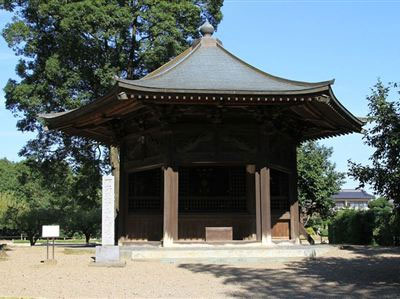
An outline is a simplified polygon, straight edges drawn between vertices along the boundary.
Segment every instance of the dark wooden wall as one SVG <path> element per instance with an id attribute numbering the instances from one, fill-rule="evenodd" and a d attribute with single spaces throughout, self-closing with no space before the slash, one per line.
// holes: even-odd
<path id="1" fill-rule="evenodd" d="M 178 236 L 179 240 L 192 241 L 196 241 L 205 240 L 205 227 L 209 226 L 214 227 L 228 226 L 233 228 L 233 236 L 234 240 L 255 240 L 256 228 L 255 215 L 245 214 L 225 213 L 227 214 L 181 214 L 178 218 Z M 135 241 L 161 241 L 163 232 L 163 214 L 130 213 L 126 219 L 124 239 Z M 283 215 L 272 214 L 272 238 L 288 239 L 290 235 L 290 215 L 287 213 Z"/>
<path id="2" fill-rule="evenodd" d="M 129 213 L 127 202 L 127 177 L 130 172 L 166 166 L 217 165 L 257 165 L 258 168 L 267 166 L 290 174 L 295 172 L 296 150 L 297 141 L 285 133 L 275 130 L 267 131 L 260 125 L 232 124 L 226 125 L 222 124 L 214 125 L 207 124 L 201 125 L 186 124 L 161 127 L 158 130 L 127 136 L 121 146 L 122 164 L 120 173 L 123 177 L 121 185 L 121 207 L 125 207 L 120 213 L 122 222 L 119 235 L 129 240 L 161 240 L 163 232 L 163 214 Z M 249 213 L 237 214 L 179 214 L 178 223 L 178 238 L 184 240 L 205 240 L 205 226 L 232 226 L 234 239 L 238 240 L 255 239 L 256 229 L 256 222 L 253 202 L 249 201 Z M 287 211 L 272 211 L 272 236 L 276 238 L 290 238 L 290 214 L 288 209 Z"/>

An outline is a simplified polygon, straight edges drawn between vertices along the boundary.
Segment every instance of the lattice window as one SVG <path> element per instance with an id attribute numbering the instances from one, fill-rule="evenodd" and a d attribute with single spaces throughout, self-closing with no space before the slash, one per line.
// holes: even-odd
<path id="1" fill-rule="evenodd" d="M 187 167 L 179 169 L 179 211 L 184 212 L 224 212 L 246 211 L 246 173 L 244 167 L 226 167 L 214 166 L 212 167 Z"/>
<path id="2" fill-rule="evenodd" d="M 163 206 L 162 193 L 162 173 L 161 169 L 154 169 L 152 170 L 144 171 L 140 172 L 130 173 L 128 177 L 128 189 L 129 211 L 162 211 Z"/>
<path id="3" fill-rule="evenodd" d="M 274 210 L 285 211 L 289 211 L 289 174 L 287 173 L 272 169 L 271 170 L 271 180 L 270 184 L 271 190 L 271 209 Z"/>

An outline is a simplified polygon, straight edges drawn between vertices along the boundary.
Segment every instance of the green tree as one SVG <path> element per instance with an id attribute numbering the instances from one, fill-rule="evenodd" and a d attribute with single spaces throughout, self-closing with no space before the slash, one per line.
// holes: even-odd
<path id="1" fill-rule="evenodd" d="M 4 202 L 2 214 L 2 221 L 5 227 L 11 229 L 15 229 L 27 235 L 27 236 L 33 246 L 40 236 L 42 225 L 58 222 L 68 193 L 65 189 L 67 177 L 59 176 L 60 170 L 57 175 L 47 177 L 41 172 L 35 162 L 29 161 L 16 163 L 8 162 L 10 171 L 6 171 L 2 170 L 2 176 L 13 174 L 12 184 L 8 184 L 3 190 L 0 190 L 1 193 L 10 195 Z"/>
<path id="2" fill-rule="evenodd" d="M 17 163 L 15 163 L 4 158 L 5 159 L 0 159 L 0 193 L 8 192 L 15 189 L 16 188 L 18 184 L 18 180 L 17 176 L 18 172 L 18 167 Z"/>
<path id="3" fill-rule="evenodd" d="M 15 235 L 20 233 L 20 230 L 16 229 L 15 225 L 9 221 L 8 216 L 8 211 L 16 201 L 15 192 L 18 185 L 18 169 L 16 163 L 11 162 L 6 159 L 0 159 L 0 235 Z"/>
<path id="4" fill-rule="evenodd" d="M 299 201 L 302 213 L 305 218 L 305 226 L 311 217 L 318 216 L 323 220 L 327 219 L 332 214 L 334 203 L 331 196 L 339 191 L 345 175 L 335 170 L 335 164 L 329 161 L 333 151 L 332 148 L 328 148 L 315 142 L 306 142 L 297 150 L 298 161 L 297 165 L 298 173 L 298 187 Z"/>
<path id="5" fill-rule="evenodd" d="M 223 0 L 177 0 L 171 1 L 149 0 L 124 1 L 116 0 L 90 0 L 74 1 L 52 0 L 1 0 L 0 7 L 14 13 L 13 21 L 4 28 L 3 36 L 8 44 L 21 59 L 16 67 L 17 73 L 21 80 L 9 80 L 5 88 L 6 107 L 20 117 L 17 126 L 20 131 L 37 131 L 37 137 L 29 142 L 20 153 L 26 156 L 40 159 L 53 158 L 59 160 L 70 160 L 79 163 L 81 158 L 96 160 L 100 156 L 95 154 L 99 144 L 83 138 L 71 138 L 59 132 L 46 132 L 37 117 L 38 113 L 44 113 L 74 109 L 103 95 L 114 83 L 114 76 L 130 79 L 137 79 L 158 67 L 183 51 L 199 35 L 198 28 L 206 18 L 216 27 L 222 18 L 221 9 Z M 102 164 L 98 162 L 94 165 L 100 171 Z"/>
<path id="6" fill-rule="evenodd" d="M 93 171 L 94 169 L 88 161 L 87 162 L 89 163 L 81 164 L 80 167 L 75 169 L 70 191 L 70 201 L 65 211 L 65 228 L 63 228 L 69 232 L 80 232 L 86 237 L 86 243 L 89 243 L 90 238 L 99 234 L 101 223 L 101 190 L 90 181 L 100 181 L 101 179 L 100 173 Z"/>
<path id="7" fill-rule="evenodd" d="M 15 68 L 20 80 L 9 80 L 5 88 L 6 108 L 10 110 L 19 118 L 17 126 L 20 131 L 37 131 L 37 137 L 27 143 L 19 153 L 41 165 L 49 161 L 68 161 L 72 166 L 72 171 L 79 176 L 75 186 L 85 188 L 75 192 L 75 198 L 84 209 L 97 209 L 99 204 L 94 195 L 100 186 L 100 173 L 109 170 L 108 163 L 109 159 L 116 164 L 118 151 L 111 151 L 111 160 L 108 149 L 103 149 L 99 143 L 83 138 L 67 136 L 61 132 L 45 131 L 43 124 L 36 116 L 40 113 L 63 111 L 77 108 L 103 95 L 115 82 L 114 75 L 127 79 L 136 79 L 141 77 L 165 63 L 188 47 L 199 36 L 198 28 L 207 18 L 216 28 L 222 18 L 221 9 L 224 0 L 137 0 L 133 1 L 113 0 L 89 0 L 75 1 L 53 0 L 0 0 L 0 8 L 13 13 L 14 18 L 3 30 L 2 34 L 7 43 L 21 59 Z M 47 169 L 40 167 L 45 173 L 49 173 Z"/>
<path id="8" fill-rule="evenodd" d="M 68 215 L 65 219 L 64 224 L 64 228 L 68 233 L 79 232 L 85 236 L 86 243 L 89 244 L 91 238 L 99 235 L 101 226 L 101 208 L 88 209 L 84 209 L 79 205 L 75 205 L 77 206 L 72 206 L 66 211 Z"/>
<path id="9" fill-rule="evenodd" d="M 10 207 L 15 201 L 14 195 L 8 192 L 0 192 L 0 233 L 9 229 L 13 227 L 7 222 L 6 216 Z"/>
<path id="10" fill-rule="evenodd" d="M 389 83 L 386 87 L 382 82 L 378 82 L 371 91 L 371 95 L 367 97 L 369 111 L 367 120 L 369 125 L 366 130 L 363 139 L 365 144 L 373 148 L 374 152 L 370 158 L 371 165 L 363 165 L 349 161 L 349 174 L 360 182 L 360 187 L 370 184 L 377 193 L 382 195 L 388 200 L 393 200 L 395 207 L 400 208 L 400 142 L 400 102 L 395 100 L 390 100 L 389 97 L 394 96 L 398 96 L 399 91 L 398 85 L 394 83 Z"/>
<path id="11" fill-rule="evenodd" d="M 389 203 L 386 199 L 381 197 L 368 203 L 368 207 L 372 212 L 374 216 L 374 225 L 373 236 L 375 241 L 380 245 L 393 245 L 393 233 L 390 224 L 392 216 L 393 210 L 393 205 Z"/>
<path id="12" fill-rule="evenodd" d="M 63 231 L 71 235 L 76 231 L 84 234 L 88 243 L 91 236 L 98 234 L 101 222 L 100 193 L 99 188 L 92 188 L 95 184 L 88 184 L 87 180 L 100 180 L 100 174 L 94 171 L 90 164 L 81 164 L 80 168 L 71 169 L 68 164 L 55 161 L 51 162 L 47 160 L 40 164 L 34 161 L 26 161 L 15 163 L 2 159 L 0 163 L 0 215 L 0 230 L 12 230 L 25 233 L 33 246 L 40 236 L 42 224 L 61 224 Z M 44 175 L 46 169 L 52 176 Z"/>

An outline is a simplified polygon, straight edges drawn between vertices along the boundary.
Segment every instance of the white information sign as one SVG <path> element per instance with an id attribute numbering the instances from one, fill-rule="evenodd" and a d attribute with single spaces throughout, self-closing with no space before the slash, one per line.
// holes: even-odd
<path id="1" fill-rule="evenodd" d="M 60 230 L 59 225 L 43 225 L 42 228 L 42 237 L 45 238 L 54 238 L 59 237 L 59 234 Z"/>
<path id="2" fill-rule="evenodd" d="M 103 176 L 102 181 L 102 246 L 109 245 L 114 245 L 114 235 L 115 233 L 114 228 L 115 224 L 114 223 L 115 219 L 114 202 L 114 176 Z"/>

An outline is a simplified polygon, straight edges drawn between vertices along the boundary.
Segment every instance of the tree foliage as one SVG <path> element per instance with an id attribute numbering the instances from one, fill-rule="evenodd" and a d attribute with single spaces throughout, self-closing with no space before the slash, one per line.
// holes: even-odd
<path id="1" fill-rule="evenodd" d="M 29 160 L 17 163 L 4 160 L 0 160 L 0 198 L 0 230 L 11 230 L 25 234 L 33 245 L 40 236 L 42 225 L 59 224 L 66 233 L 71 234 L 78 232 L 84 234 L 88 242 L 91 236 L 98 234 L 100 226 L 100 189 L 95 189 L 87 188 L 83 187 L 87 179 L 100 179 L 91 177 L 85 173 L 73 172 L 66 162 L 52 163 L 47 162 L 40 164 Z M 48 170 L 51 175 L 44 175 L 44 169 Z"/>
<path id="2" fill-rule="evenodd" d="M 332 220 L 329 226 L 329 243 L 334 244 L 349 244 L 368 245 L 372 244 L 374 240 L 373 236 L 374 226 L 375 226 L 374 219 L 374 213 L 369 210 L 341 209 L 335 216 Z"/>
<path id="3" fill-rule="evenodd" d="M 307 142 L 298 148 L 297 157 L 298 155 L 298 162 L 297 166 L 298 172 L 298 188 L 299 200 L 302 212 L 306 217 L 305 225 L 311 216 L 318 216 L 324 220 L 331 215 L 334 204 L 331 196 L 339 191 L 345 175 L 335 170 L 335 164 L 329 161 L 332 154 L 332 148 L 328 148 L 315 142 Z"/>
<path id="4" fill-rule="evenodd" d="M 72 205 L 66 210 L 66 214 L 63 222 L 64 226 L 63 227 L 66 232 L 72 233 L 78 232 L 85 236 L 86 243 L 89 243 L 91 237 L 98 235 L 100 231 L 101 227 L 101 208 L 99 207 L 94 208 L 90 209 L 85 209 L 78 205 Z"/>
<path id="5" fill-rule="evenodd" d="M 21 117 L 16 126 L 22 131 L 38 131 L 37 138 L 29 142 L 22 151 L 25 156 L 44 159 L 51 157 L 60 160 L 68 158 L 79 163 L 81 159 L 96 160 L 99 156 L 96 143 L 80 138 L 70 138 L 58 132 L 45 132 L 42 125 L 37 119 L 38 113 L 44 113 L 74 109 L 103 95 L 114 83 L 114 76 L 130 79 L 137 79 L 160 66 L 184 50 L 199 35 L 198 28 L 207 17 L 216 28 L 222 18 L 221 9 L 223 0 L 176 0 L 172 1 L 146 0 L 125 1 L 117 0 L 90 0 L 74 1 L 52 0 L 2 0 L 0 7 L 14 13 L 13 21 L 4 28 L 3 36 L 8 44 L 21 59 L 15 69 L 21 81 L 10 79 L 5 87 L 6 107 Z"/>
<path id="6" fill-rule="evenodd" d="M 373 236 L 375 241 L 380 245 L 394 245 L 394 235 L 395 213 L 393 210 L 393 205 L 386 200 L 386 199 L 381 197 L 372 201 L 368 204 L 369 209 L 373 212 L 374 216 L 374 225 Z"/>
<path id="7" fill-rule="evenodd" d="M 43 176 L 43 172 L 38 168 L 35 162 L 31 161 L 26 161 L 18 163 L 14 163 L 3 159 L 0 164 L 1 179 L 12 175 L 12 179 L 9 179 L 7 184 L 0 186 L 0 194 L 2 194 L 3 209 L 2 213 L 1 222 L 5 228 L 14 229 L 26 234 L 33 245 L 40 236 L 41 226 L 44 224 L 51 224 L 58 221 L 61 212 L 67 202 L 69 177 L 60 175 L 64 170 L 56 172 L 53 171 L 55 175 L 47 177 Z M 66 167 L 65 165 L 59 165 L 59 168 Z"/>
<path id="8" fill-rule="evenodd" d="M 363 137 L 364 143 L 375 150 L 370 159 L 372 165 L 365 165 L 359 164 L 349 161 L 349 174 L 360 182 L 360 187 L 364 187 L 366 184 L 370 184 L 377 193 L 382 195 L 388 200 L 392 200 L 397 208 L 400 209 L 400 112 L 400 101 L 389 101 L 391 94 L 398 96 L 399 90 L 397 84 L 391 83 L 386 86 L 379 81 L 371 91 L 371 95 L 367 97 L 369 109 L 368 118 L 368 126 Z"/>
<path id="9" fill-rule="evenodd" d="M 75 1 L 53 0 L 0 0 L 0 8 L 13 13 L 13 20 L 3 29 L 2 34 L 9 47 L 20 57 L 16 70 L 19 80 L 10 79 L 5 87 L 6 108 L 10 110 L 19 118 L 17 126 L 20 131 L 37 131 L 37 137 L 29 141 L 20 153 L 37 164 L 30 164 L 48 178 L 56 176 L 64 171 L 63 177 L 71 170 L 73 175 L 70 197 L 65 201 L 73 200 L 74 204 L 70 205 L 71 211 L 98 211 L 99 205 L 98 194 L 101 173 L 108 170 L 108 152 L 96 142 L 83 138 L 67 136 L 60 132 L 44 130 L 44 126 L 37 117 L 39 113 L 64 111 L 77 108 L 105 94 L 115 82 L 114 75 L 127 79 L 137 79 L 152 71 L 183 51 L 187 47 L 199 36 L 198 28 L 207 18 L 216 29 L 222 18 L 221 9 L 224 0 L 132 0 L 87 0 Z M 93 220 L 98 213 L 87 215 L 93 229 L 80 227 L 86 231 L 95 231 Z M 73 166 L 69 171 L 58 166 L 65 162 Z"/>
<path id="10" fill-rule="evenodd" d="M 400 215 L 397 211 L 393 209 L 393 205 L 384 198 L 379 198 L 370 202 L 369 203 L 369 210 L 345 209 L 340 210 L 331 221 L 329 228 L 329 243 L 365 244 L 376 244 L 386 246 L 400 245 Z"/>

